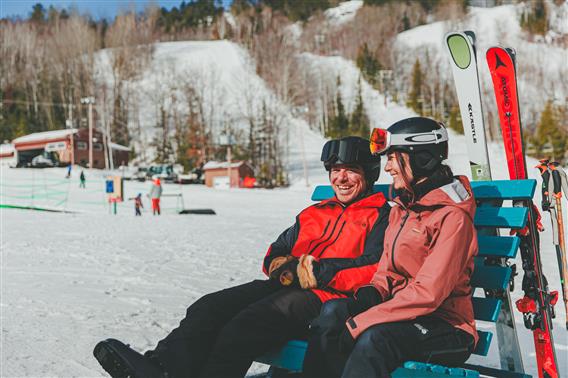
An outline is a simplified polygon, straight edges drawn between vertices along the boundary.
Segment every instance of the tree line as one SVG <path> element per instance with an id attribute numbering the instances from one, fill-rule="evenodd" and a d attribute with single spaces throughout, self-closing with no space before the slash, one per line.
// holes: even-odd
<path id="1" fill-rule="evenodd" d="M 229 20 L 220 2 L 213 0 L 195 0 L 170 9 L 150 7 L 142 12 L 125 12 L 110 20 L 95 20 L 72 9 L 64 10 L 34 5 L 28 19 L 0 20 L 0 58 L 1 86 L 0 139 L 7 140 L 32 132 L 86 126 L 86 107 L 80 100 L 87 96 L 96 96 L 95 115 L 97 125 L 117 143 L 134 147 L 133 154 L 138 161 L 149 162 L 151 149 L 156 162 L 180 162 L 189 169 L 211 159 L 225 159 L 226 147 L 218 141 L 223 136 L 233 140 L 233 158 L 250 160 L 261 182 L 267 186 L 286 184 L 285 162 L 288 150 L 282 137 L 289 121 L 285 115 L 290 111 L 327 137 L 339 137 L 350 134 L 368 136 L 370 123 L 363 99 L 363 85 L 369 85 L 378 90 L 387 100 L 406 104 L 419 114 L 441 119 L 459 132 L 461 122 L 452 80 L 428 52 L 397 48 L 395 41 L 400 32 L 437 20 L 458 20 L 466 14 L 467 1 L 410 1 L 368 0 L 352 21 L 341 25 L 330 25 L 323 12 L 331 6 L 337 6 L 339 0 L 296 1 L 292 0 L 237 0 L 232 3 Z M 144 129 L 140 117 L 140 89 L 133 84 L 151 63 L 156 42 L 163 41 L 228 39 L 244 47 L 251 57 L 250 65 L 270 89 L 274 96 L 258 100 L 253 82 L 243 90 L 239 113 L 227 114 L 219 100 L 223 95 L 218 72 L 188 72 L 167 90 L 148 90 L 154 104 L 155 126 L 149 131 Z M 527 123 L 534 155 L 549 151 L 558 159 L 566 149 L 568 128 L 566 105 L 551 97 L 548 102 L 534 104 L 528 111 Z M 305 53 L 317 56 L 341 56 L 354 62 L 361 72 L 351 98 L 346 98 L 341 89 L 344 84 L 340 75 L 315 69 Z M 539 0 L 526 6 L 520 23 L 531 35 L 542 32 L 543 12 Z M 496 111 L 486 105 L 489 121 L 489 139 L 499 139 Z M 96 67 L 108 66 L 107 75 Z M 300 22 L 302 32 L 297 32 L 296 22 Z M 561 77 L 556 85 L 567 85 Z M 566 40 L 554 42 L 565 47 Z"/>

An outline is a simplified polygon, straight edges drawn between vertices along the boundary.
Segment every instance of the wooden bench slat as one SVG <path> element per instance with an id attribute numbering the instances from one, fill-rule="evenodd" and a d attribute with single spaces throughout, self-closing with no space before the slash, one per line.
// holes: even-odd
<path id="1" fill-rule="evenodd" d="M 474 219 L 474 223 L 476 227 L 510 228 L 523 228 L 526 224 L 528 217 L 528 209 L 523 207 L 510 208 L 494 207 L 478 207 Z"/>
<path id="2" fill-rule="evenodd" d="M 532 199 L 536 189 L 536 180 L 532 179 L 527 179 L 525 180 L 505 180 L 483 181 L 472 181 L 471 183 L 474 194 L 476 200 L 490 200 L 494 199 L 507 200 L 523 200 Z"/>
<path id="3" fill-rule="evenodd" d="M 511 277 L 512 271 L 510 267 L 498 266 L 489 266 L 476 264 L 474 270 L 470 283 L 473 288 L 493 289 L 506 289 L 509 283 Z"/>
<path id="4" fill-rule="evenodd" d="M 473 354 L 484 356 L 487 356 L 493 335 L 491 332 L 482 331 L 478 330 L 477 332 L 478 332 L 479 339 Z"/>
<path id="5" fill-rule="evenodd" d="M 502 303 L 500 299 L 493 298 L 489 298 L 473 297 L 472 300 L 474 312 L 474 316 L 475 320 L 478 320 L 492 322 L 496 322 L 498 318 Z"/>
<path id="6" fill-rule="evenodd" d="M 520 239 L 515 236 L 490 236 L 478 235 L 478 243 L 479 249 L 478 256 L 483 257 L 493 257 L 491 256 L 509 258 L 515 258 L 520 244 Z"/>

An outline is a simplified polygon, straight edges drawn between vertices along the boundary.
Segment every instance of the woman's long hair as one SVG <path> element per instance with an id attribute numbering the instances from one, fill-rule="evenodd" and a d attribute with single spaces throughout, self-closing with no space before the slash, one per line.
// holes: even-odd
<path id="1" fill-rule="evenodd" d="M 412 169 L 405 159 L 404 159 L 402 151 L 394 151 L 394 155 L 400 169 L 399 174 L 403 181 L 403 188 L 398 190 L 401 197 L 409 203 L 415 202 L 417 193 L 416 192 L 416 182 L 409 177 L 407 173 L 407 166 L 412 172 Z M 430 177 L 439 175 L 445 178 L 449 178 L 453 177 L 453 173 L 450 167 L 444 164 L 440 164 L 432 173 Z M 393 184 L 389 191 L 389 197 L 393 198 Z M 428 177 L 426 181 L 428 181 Z"/>

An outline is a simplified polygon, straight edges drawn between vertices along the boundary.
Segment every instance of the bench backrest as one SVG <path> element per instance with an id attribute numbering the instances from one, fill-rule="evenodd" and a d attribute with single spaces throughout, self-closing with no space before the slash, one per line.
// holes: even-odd
<path id="1" fill-rule="evenodd" d="M 521 207 L 503 207 L 503 201 L 532 199 L 536 188 L 536 180 L 505 180 L 472 182 L 472 188 L 478 207 L 474 219 L 474 223 L 478 233 L 479 252 L 475 262 L 475 268 L 471 281 L 472 287 L 487 290 L 505 290 L 511 281 L 512 269 L 507 266 L 497 266 L 490 262 L 496 258 L 515 258 L 520 244 L 519 238 L 515 236 L 500 236 L 493 231 L 497 228 L 525 228 L 528 216 L 528 209 Z M 479 321 L 496 322 L 502 305 L 502 300 L 494 298 L 473 296 L 474 318 Z M 491 332 L 478 330 L 479 340 L 474 353 L 479 355 L 486 356 L 493 336 Z M 320 201 L 333 197 L 334 193 L 331 186 L 316 186 L 311 198 L 315 201 Z M 382 192 L 389 199 L 389 185 L 374 185 L 374 192 Z"/>

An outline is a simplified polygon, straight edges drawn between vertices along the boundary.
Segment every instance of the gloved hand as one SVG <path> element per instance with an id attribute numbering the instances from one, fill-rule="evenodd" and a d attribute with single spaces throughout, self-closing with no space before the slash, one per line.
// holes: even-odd
<path id="1" fill-rule="evenodd" d="M 317 281 L 314 274 L 313 269 L 314 265 L 318 264 L 314 257 L 310 255 L 302 255 L 299 260 L 299 263 L 297 269 L 297 273 L 299 281 L 301 288 L 306 289 L 311 289 L 317 287 Z"/>
<path id="2" fill-rule="evenodd" d="M 279 256 L 274 258 L 271 262 L 268 271 L 269 278 L 271 276 L 274 271 L 280 267 L 285 263 L 293 259 L 294 257 L 290 255 L 285 255 L 287 256 Z"/>
<path id="3" fill-rule="evenodd" d="M 283 286 L 292 286 L 299 287 L 299 282 L 297 274 L 297 268 L 299 261 L 294 256 L 289 256 L 289 259 L 277 268 L 273 270 L 270 274 L 270 279 L 280 283 Z"/>
<path id="4" fill-rule="evenodd" d="M 381 295 L 378 291 L 374 286 L 368 285 L 369 286 L 364 286 L 358 289 L 352 299 L 348 304 L 348 308 L 351 315 L 354 316 L 366 311 L 372 307 L 377 305 L 383 302 Z"/>

